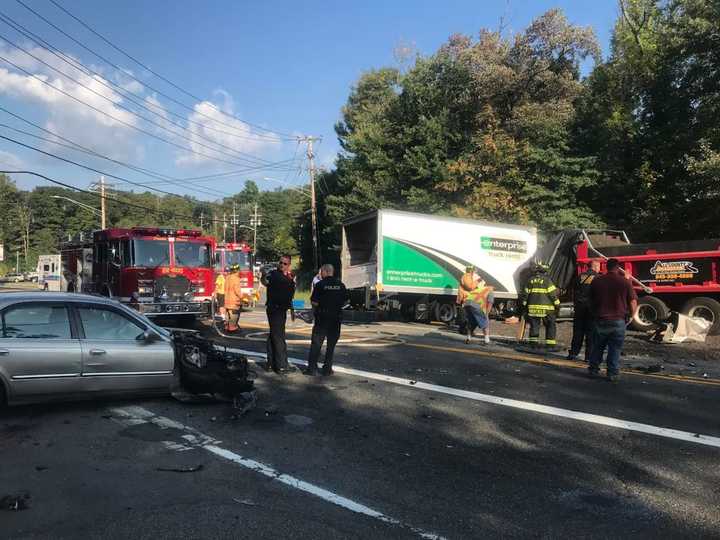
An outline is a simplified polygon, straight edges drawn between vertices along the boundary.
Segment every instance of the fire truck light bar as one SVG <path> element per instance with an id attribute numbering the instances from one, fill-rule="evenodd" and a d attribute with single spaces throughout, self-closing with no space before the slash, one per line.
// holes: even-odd
<path id="1" fill-rule="evenodd" d="M 194 237 L 198 237 L 202 234 L 200 230 L 180 229 L 161 228 L 145 227 L 135 227 L 131 229 L 134 233 L 159 236 L 171 236 Z"/>

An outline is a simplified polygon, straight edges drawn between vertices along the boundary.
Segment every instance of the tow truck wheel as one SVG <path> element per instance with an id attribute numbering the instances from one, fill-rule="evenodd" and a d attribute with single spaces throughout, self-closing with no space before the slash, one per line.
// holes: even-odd
<path id="1" fill-rule="evenodd" d="M 659 323 L 667 319 L 670 314 L 670 310 L 664 302 L 656 297 L 652 296 L 643 296 L 638 301 L 638 310 L 631 322 L 631 328 L 638 331 L 651 331 L 656 329 Z"/>
<path id="2" fill-rule="evenodd" d="M 690 317 L 698 317 L 710 321 L 712 325 L 709 330 L 709 335 L 716 335 L 720 334 L 720 302 L 712 298 L 706 297 L 693 298 L 686 302 L 682 309 L 682 313 Z"/>
<path id="3" fill-rule="evenodd" d="M 435 318 L 436 320 L 445 324 L 451 324 L 455 319 L 457 313 L 455 304 L 450 302 L 438 302 L 435 307 Z"/>

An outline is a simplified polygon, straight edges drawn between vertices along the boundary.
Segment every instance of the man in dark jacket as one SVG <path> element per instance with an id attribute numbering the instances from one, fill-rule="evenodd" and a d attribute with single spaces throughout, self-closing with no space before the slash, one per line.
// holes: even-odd
<path id="1" fill-rule="evenodd" d="M 326 263 L 320 269 L 321 280 L 315 284 L 311 297 L 311 301 L 315 314 L 308 364 L 307 375 L 317 375 L 318 362 L 323 342 L 327 339 L 326 351 L 322 371 L 322 375 L 331 375 L 334 350 L 340 335 L 342 318 L 342 309 L 349 297 L 346 287 L 338 278 L 334 277 L 334 269 L 332 265 Z"/>
<path id="2" fill-rule="evenodd" d="M 568 360 L 575 360 L 579 354 L 584 341 L 585 343 L 585 362 L 589 363 L 592 340 L 593 317 L 590 304 L 590 286 L 594 279 L 599 275 L 600 267 L 600 261 L 594 259 L 590 264 L 589 268 L 579 276 L 575 286 L 574 299 L 573 336 L 568 356 Z"/>
<path id="3" fill-rule="evenodd" d="M 267 358 L 266 369 L 281 374 L 291 371 L 287 356 L 286 331 L 287 312 L 290 308 L 292 316 L 292 302 L 295 291 L 295 283 L 294 276 L 290 270 L 291 259 L 289 255 L 282 255 L 276 269 L 261 276 L 261 282 L 267 289 L 266 311 L 269 325 L 269 334 L 267 342 Z"/>
<path id="4" fill-rule="evenodd" d="M 538 348 L 546 348 L 554 351 L 556 347 L 556 311 L 559 307 L 560 302 L 558 298 L 557 289 L 548 275 L 548 266 L 541 262 L 536 262 L 531 275 L 521 295 L 521 305 L 530 325 L 529 342 L 532 347 Z M 539 337 L 541 324 L 545 326 L 545 337 L 544 346 Z"/>

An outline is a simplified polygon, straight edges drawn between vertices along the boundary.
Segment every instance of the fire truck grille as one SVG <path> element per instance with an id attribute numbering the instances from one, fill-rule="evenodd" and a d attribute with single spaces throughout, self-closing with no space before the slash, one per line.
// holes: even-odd
<path id="1" fill-rule="evenodd" d="M 164 289 L 167 293 L 169 301 L 177 301 L 182 300 L 184 294 L 190 290 L 191 284 L 189 280 L 183 276 L 179 275 L 175 276 L 164 276 L 155 280 L 155 296 L 159 297 L 162 293 Z"/>

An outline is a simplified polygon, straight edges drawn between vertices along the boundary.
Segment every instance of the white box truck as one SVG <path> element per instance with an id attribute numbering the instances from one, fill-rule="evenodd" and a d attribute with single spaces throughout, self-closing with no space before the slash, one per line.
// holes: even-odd
<path id="1" fill-rule="evenodd" d="M 474 265 L 487 284 L 495 288 L 495 307 L 501 310 L 511 306 L 518 297 L 515 276 L 521 266 L 535 253 L 537 246 L 537 230 L 531 227 L 380 209 L 343 222 L 341 262 L 342 279 L 351 292 L 353 303 L 367 308 L 400 309 L 406 317 L 421 320 L 432 319 L 447 323 L 453 321 L 457 313 L 455 301 L 459 280 L 468 265 Z"/>
<path id="2" fill-rule="evenodd" d="M 61 269 L 61 258 L 60 254 L 51 254 L 47 255 L 39 255 L 37 264 L 38 288 L 48 291 L 60 291 L 65 290 Z"/>

